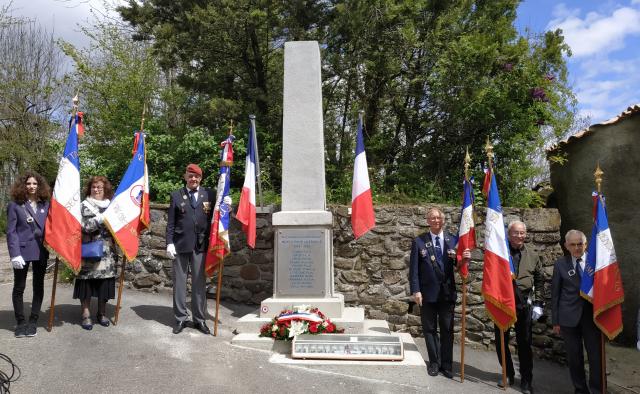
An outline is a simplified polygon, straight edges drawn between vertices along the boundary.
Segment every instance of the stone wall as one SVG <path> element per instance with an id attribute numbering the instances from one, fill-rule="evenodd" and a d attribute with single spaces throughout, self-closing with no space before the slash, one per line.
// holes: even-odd
<path id="1" fill-rule="evenodd" d="M 384 205 L 376 207 L 377 227 L 357 241 L 353 240 L 347 206 L 331 207 L 334 214 L 334 258 L 336 290 L 344 294 L 347 306 L 364 306 L 368 318 L 387 320 L 393 330 L 409 332 L 414 335 L 421 335 L 420 311 L 409 295 L 408 272 L 410 248 L 414 237 L 427 230 L 426 207 Z M 226 258 L 223 275 L 222 298 L 238 302 L 258 304 L 273 293 L 273 232 L 270 214 L 258 215 L 256 250 L 247 249 L 245 238 L 237 221 L 232 220 L 231 230 L 232 254 Z M 136 261 L 127 268 L 126 277 L 129 286 L 146 291 L 171 291 L 171 262 L 165 255 L 166 205 L 154 205 L 152 211 L 152 227 L 142 238 L 143 249 Z M 554 262 L 562 253 L 560 245 L 560 216 L 555 209 L 518 209 L 506 208 L 505 223 L 518 219 L 524 221 L 528 227 L 527 244 L 539 252 L 544 261 L 545 293 L 549 306 L 551 276 Z M 479 347 L 493 347 L 493 325 L 486 313 L 480 292 L 482 277 L 482 253 L 480 249 L 473 251 L 468 284 L 467 343 Z M 534 341 L 538 355 L 545 358 L 563 357 L 562 345 L 551 332 L 550 309 L 545 307 L 546 322 L 538 322 L 533 327 Z M 446 214 L 449 231 L 456 233 L 460 215 L 460 208 L 439 206 Z M 479 207 L 476 222 L 479 247 L 483 245 L 485 210 Z M 460 304 L 456 309 L 456 333 L 460 328 Z"/>

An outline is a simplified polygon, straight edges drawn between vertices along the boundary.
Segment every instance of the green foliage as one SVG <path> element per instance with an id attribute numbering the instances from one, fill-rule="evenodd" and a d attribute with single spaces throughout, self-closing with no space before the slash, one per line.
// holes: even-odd
<path id="1" fill-rule="evenodd" d="M 65 264 L 61 264 L 61 266 L 59 269 L 59 281 L 63 283 L 73 283 L 76 276 L 76 275 L 72 269 L 70 268 Z"/>
<path id="2" fill-rule="evenodd" d="M 568 85 L 564 55 L 570 54 L 559 31 L 520 37 L 514 27 L 518 0 L 438 2 L 422 0 L 357 0 L 272 2 L 265 0 L 164 1 L 152 0 L 141 2 L 131 0 L 118 11 L 136 31 L 132 36 L 125 27 L 102 23 L 84 31 L 93 41 L 87 55 L 65 44 L 65 51 L 77 63 L 75 81 L 87 98 L 82 102 L 87 113 L 87 137 L 82 146 L 83 174 L 103 173 L 116 182 L 128 164 L 133 130 L 137 129 L 143 104 L 147 102 L 148 159 L 153 200 L 166 201 L 169 192 L 181 184 L 185 164 L 197 161 L 205 170 L 205 184 L 216 185 L 219 142 L 225 138 L 231 119 L 237 124 L 232 188 L 237 191 L 242 186 L 248 114 L 256 114 L 262 184 L 266 196 L 277 196 L 280 188 L 282 109 L 283 43 L 290 40 L 318 40 L 322 49 L 327 192 L 330 202 L 349 202 L 357 112 L 364 109 L 365 141 L 374 198 L 381 202 L 425 201 L 459 203 L 465 146 L 469 147 L 473 162 L 470 173 L 481 182 L 487 138 L 496 146 L 494 164 L 504 205 L 524 206 L 537 203 L 535 194 L 529 190 L 528 181 L 542 172 L 533 159 L 542 150 L 546 134 L 557 137 L 572 125 L 576 101 Z"/>

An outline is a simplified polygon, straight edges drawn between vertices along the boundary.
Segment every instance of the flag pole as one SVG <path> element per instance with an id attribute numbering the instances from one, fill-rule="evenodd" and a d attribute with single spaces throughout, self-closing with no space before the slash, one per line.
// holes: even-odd
<path id="1" fill-rule="evenodd" d="M 221 294 L 222 280 L 224 264 L 224 258 L 222 258 L 218 264 L 218 274 L 216 290 L 216 307 L 214 321 L 214 336 L 217 336 L 218 330 L 218 324 L 219 310 Z M 229 136 L 231 136 L 233 132 L 233 120 L 231 120 L 229 130 Z M 220 166 L 229 166 L 229 163 L 225 162 L 221 162 Z"/>
<path id="2" fill-rule="evenodd" d="M 601 375 L 602 389 L 602 393 L 606 393 L 607 384 L 606 371 L 606 357 L 605 353 L 606 351 L 605 344 L 605 340 L 603 332 L 601 331 L 600 341 L 601 351 Z M 594 175 L 596 188 L 598 195 L 598 199 L 601 195 L 601 191 L 602 175 L 605 173 L 600 169 L 598 161 Z"/>
<path id="3" fill-rule="evenodd" d="M 54 319 L 55 300 L 56 292 L 56 287 L 58 271 L 59 262 L 59 258 L 57 256 L 55 260 L 53 282 L 50 307 L 47 329 L 48 332 L 51 332 L 52 330 Z"/>
<path id="4" fill-rule="evenodd" d="M 506 357 L 505 354 L 505 343 L 504 339 L 505 329 L 499 326 L 500 332 L 501 355 L 502 377 L 502 389 L 506 391 L 507 385 Z M 485 149 L 487 153 L 489 170 L 491 171 L 491 176 L 493 176 L 493 167 L 492 169 L 494 155 L 493 150 L 493 146 L 488 135 L 486 139 Z"/>
<path id="5" fill-rule="evenodd" d="M 122 294 L 124 283 L 125 270 L 126 258 L 123 253 L 123 260 L 121 264 L 121 269 L 119 278 L 118 295 L 114 318 L 114 323 L 113 321 L 114 326 L 118 324 L 119 318 L 119 313 L 121 308 Z M 146 103 L 143 103 L 143 108 L 141 119 L 140 132 L 144 132 L 144 125 L 147 106 L 146 108 Z M 135 151 L 132 153 L 135 154 Z"/>
<path id="6" fill-rule="evenodd" d="M 500 333 L 501 353 L 502 375 L 502 390 L 506 391 L 507 387 L 506 365 L 505 346 L 504 336 L 505 330 L 502 328 L 500 328 Z"/>
<path id="7" fill-rule="evenodd" d="M 465 382 L 464 381 L 464 368 L 465 364 L 464 360 L 466 340 L 466 313 L 467 291 L 467 284 L 465 276 L 461 275 L 462 277 L 462 294 L 461 327 L 461 358 L 460 367 L 461 383 Z M 466 153 L 464 161 L 465 181 L 468 181 L 468 172 L 471 160 L 468 150 L 468 146 L 466 147 Z M 465 198 L 463 195 L 463 199 Z"/>
<path id="8" fill-rule="evenodd" d="M 52 288 L 50 309 L 49 313 L 49 317 L 47 329 L 48 333 L 52 331 L 55 314 L 55 299 L 57 284 L 57 279 L 59 263 L 59 259 L 57 256 L 55 260 L 54 271 L 54 275 Z M 79 92 L 76 93 L 72 100 L 73 103 L 71 117 L 74 119 L 78 111 L 79 101 Z"/>
<path id="9" fill-rule="evenodd" d="M 254 136 L 252 143 L 253 147 L 253 150 L 255 154 L 255 170 L 258 189 L 258 195 L 259 203 L 260 207 L 263 207 L 263 201 L 261 185 L 260 170 L 260 163 L 258 150 L 257 137 L 257 131 L 255 125 L 255 120 L 256 118 L 254 114 L 249 115 L 250 122 L 250 126 Z"/>

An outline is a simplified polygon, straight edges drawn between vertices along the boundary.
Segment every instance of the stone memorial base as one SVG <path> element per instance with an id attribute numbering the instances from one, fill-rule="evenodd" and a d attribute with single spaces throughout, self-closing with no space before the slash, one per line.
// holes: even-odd
<path id="1" fill-rule="evenodd" d="M 332 320 L 338 319 L 342 318 L 345 311 L 343 295 L 338 293 L 332 297 L 318 298 L 277 298 L 271 297 L 262 301 L 259 313 L 259 318 L 266 318 L 270 319 L 277 315 L 284 309 L 293 309 L 294 306 L 307 305 L 319 308 L 320 311 Z"/>

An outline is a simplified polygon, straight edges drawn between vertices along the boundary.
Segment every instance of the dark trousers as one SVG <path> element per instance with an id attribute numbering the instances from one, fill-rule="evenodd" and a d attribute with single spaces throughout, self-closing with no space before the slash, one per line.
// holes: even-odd
<path id="1" fill-rule="evenodd" d="M 520 365 L 520 372 L 521 380 L 531 383 L 532 379 L 533 360 L 532 351 L 531 310 L 528 304 L 521 309 L 517 309 L 516 314 L 517 320 L 515 324 L 515 331 L 518 357 Z M 511 377 L 515 377 L 515 372 L 509 346 L 508 347 L 510 336 L 511 328 L 504 331 L 505 356 L 507 376 Z M 500 330 L 496 326 L 494 330 L 495 336 L 495 341 L 496 351 L 500 365 L 502 365 L 501 353 Z"/>
<path id="2" fill-rule="evenodd" d="M 598 394 L 602 392 L 602 374 L 601 333 L 593 322 L 593 312 L 592 308 L 584 307 L 580 322 L 577 327 L 569 327 L 561 326 L 561 336 L 563 337 L 568 361 L 571 379 L 575 389 L 575 393 L 587 393 Z M 587 385 L 584 367 L 583 342 L 586 349 L 589 366 L 589 384 Z"/>
<path id="3" fill-rule="evenodd" d="M 204 323 L 206 316 L 206 288 L 205 263 L 205 252 L 193 252 L 191 253 L 179 253 L 176 258 L 173 264 L 173 309 L 176 320 L 182 322 L 188 319 L 188 314 L 186 298 L 187 294 L 187 279 L 188 271 L 191 272 L 191 310 L 194 323 Z"/>
<path id="4" fill-rule="evenodd" d="M 452 370 L 453 337 L 454 303 L 445 301 L 431 303 L 423 302 L 421 309 L 421 320 L 430 363 L 437 363 L 440 368 L 448 371 Z"/>
<path id="5" fill-rule="evenodd" d="M 33 295 L 29 322 L 36 323 L 38 319 L 44 293 L 44 278 L 46 270 L 46 261 L 26 261 L 25 266 L 21 269 L 14 269 L 14 285 L 12 293 L 12 299 L 16 321 L 19 325 L 25 323 L 23 296 L 25 288 L 29 265 L 32 265 L 33 275 L 32 279 Z"/>

